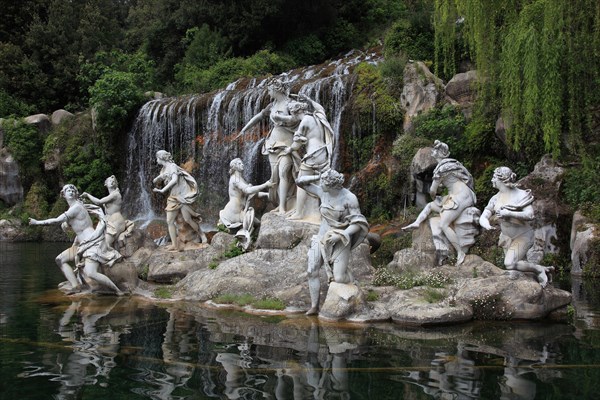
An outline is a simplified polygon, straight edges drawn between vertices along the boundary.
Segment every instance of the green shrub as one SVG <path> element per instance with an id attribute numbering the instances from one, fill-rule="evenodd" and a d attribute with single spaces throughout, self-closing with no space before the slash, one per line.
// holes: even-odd
<path id="1" fill-rule="evenodd" d="M 433 288 L 443 288 L 447 284 L 451 282 L 451 278 L 445 274 L 438 272 L 416 273 L 410 272 L 406 272 L 399 274 L 390 271 L 386 268 L 380 268 L 375 271 L 373 284 L 377 286 L 395 286 L 402 290 L 410 289 L 417 286 L 427 286 Z"/>
<path id="2" fill-rule="evenodd" d="M 34 125 L 27 124 L 22 120 L 10 119 L 3 121 L 1 129 L 4 131 L 4 144 L 17 162 L 19 166 L 19 172 L 23 187 L 27 191 L 34 181 L 42 176 L 41 155 L 43 147 L 43 138 L 38 128 Z"/>
<path id="3" fill-rule="evenodd" d="M 403 232 L 396 236 L 392 235 L 387 235 L 382 237 L 380 246 L 371 256 L 373 266 L 376 268 L 384 267 L 392 261 L 395 253 L 400 250 L 411 246 L 412 242 L 412 234 L 407 232 Z"/>
<path id="4" fill-rule="evenodd" d="M 285 304 L 281 299 L 267 297 L 267 298 L 262 299 L 252 302 L 252 306 L 255 308 L 259 309 L 278 310 L 282 310 L 286 308 Z"/>
<path id="5" fill-rule="evenodd" d="M 239 295 L 226 293 L 228 294 L 223 294 L 212 300 L 216 303 L 223 304 L 234 304 L 240 306 L 245 306 L 253 303 L 256 299 L 252 295 L 248 294 L 243 294 Z"/>
<path id="6" fill-rule="evenodd" d="M 447 294 L 443 291 L 435 288 L 428 287 L 425 289 L 424 296 L 425 300 L 429 303 L 438 303 L 445 299 Z"/>
<path id="7" fill-rule="evenodd" d="M 154 295 L 158 298 L 163 299 L 169 299 L 171 298 L 173 293 L 173 289 L 170 287 L 162 287 L 160 288 L 159 288 L 154 291 Z"/>

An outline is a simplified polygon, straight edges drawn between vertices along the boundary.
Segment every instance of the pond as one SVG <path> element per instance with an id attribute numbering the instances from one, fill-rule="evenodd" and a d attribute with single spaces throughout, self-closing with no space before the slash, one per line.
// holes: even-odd
<path id="1" fill-rule="evenodd" d="M 266 317 L 206 309 L 195 303 L 169 303 L 158 305 L 137 297 L 122 298 L 107 296 L 67 298 L 55 288 L 63 278 L 53 259 L 68 243 L 0 243 L 0 399 L 331 399 L 592 399 L 600 393 L 600 293 L 596 287 L 573 282 L 575 317 L 573 324 L 538 322 L 478 322 L 449 327 L 409 329 L 389 323 L 363 325 L 322 323 L 313 317 Z"/>

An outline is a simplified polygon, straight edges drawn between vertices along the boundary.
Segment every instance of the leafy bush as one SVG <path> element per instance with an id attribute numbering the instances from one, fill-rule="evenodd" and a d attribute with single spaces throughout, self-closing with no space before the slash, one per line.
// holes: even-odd
<path id="1" fill-rule="evenodd" d="M 600 155 L 596 150 L 595 155 L 583 157 L 581 165 L 574 167 L 568 169 L 564 177 L 562 191 L 568 204 L 575 208 L 583 204 L 596 204 L 596 206 L 588 206 L 584 207 L 587 216 L 597 221 L 600 221 L 600 211 L 597 205 L 600 197 L 600 185 L 597 184 L 598 180 L 598 171 L 600 171 Z"/>
<path id="2" fill-rule="evenodd" d="M 309 65 L 321 62 L 325 56 L 325 47 L 321 40 L 314 34 L 308 34 L 310 35 L 292 39 L 286 43 L 283 49 L 283 52 L 293 58 L 295 63 L 298 65 Z"/>
<path id="3" fill-rule="evenodd" d="M 10 119 L 3 121 L 1 129 L 4 131 L 4 142 L 10 153 L 18 163 L 20 177 L 26 192 L 37 177 L 40 177 L 42 172 L 40 156 L 43 148 L 43 138 L 38 128 L 34 125 L 27 124 L 21 120 Z"/>
<path id="4" fill-rule="evenodd" d="M 418 274 L 409 272 L 405 272 L 401 274 L 394 273 L 386 268 L 378 268 L 375 272 L 373 284 L 377 286 L 387 286 L 392 285 L 404 290 L 419 286 L 427 286 L 433 288 L 442 288 L 447 284 L 451 282 L 451 278 L 445 274 L 438 272 L 431 272 Z"/>
<path id="5" fill-rule="evenodd" d="M 291 67 L 293 63 L 289 58 L 269 52 L 268 50 L 263 50 L 248 58 L 230 58 L 219 61 L 207 68 L 203 68 L 192 64 L 180 64 L 177 68 L 176 79 L 183 92 L 191 92 L 204 93 L 219 88 L 224 87 L 231 82 L 243 77 L 259 76 L 271 73 L 279 73 Z"/>
<path id="6" fill-rule="evenodd" d="M 414 119 L 415 136 L 429 139 L 431 145 L 436 138 L 449 145 L 452 157 L 463 161 L 468 156 L 462 152 L 467 148 L 464 134 L 466 125 L 466 121 L 461 111 L 456 107 L 447 105 L 442 107 L 436 107 L 430 110 L 426 113 L 420 115 Z"/>

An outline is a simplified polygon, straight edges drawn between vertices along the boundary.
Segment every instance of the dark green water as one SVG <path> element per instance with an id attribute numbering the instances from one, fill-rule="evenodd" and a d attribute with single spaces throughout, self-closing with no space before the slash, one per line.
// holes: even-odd
<path id="1" fill-rule="evenodd" d="M 445 328 L 410 330 L 390 324 L 360 326 L 318 323 L 314 318 L 255 317 L 236 313 L 207 310 L 190 303 L 156 306 L 138 298 L 101 297 L 70 299 L 55 290 L 62 277 L 52 259 L 68 244 L 10 244 L 0 243 L 0 399 L 423 399 L 594 399 L 600 392 L 600 303 L 597 288 L 574 283 L 576 318 L 574 325 L 541 323 L 475 323 Z"/>

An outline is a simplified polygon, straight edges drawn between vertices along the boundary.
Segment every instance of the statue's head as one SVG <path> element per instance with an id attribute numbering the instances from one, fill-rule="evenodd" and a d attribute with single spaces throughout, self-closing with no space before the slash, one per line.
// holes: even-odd
<path id="1" fill-rule="evenodd" d="M 158 150 L 156 154 L 157 159 L 167 162 L 173 162 L 173 160 L 172 155 L 168 152 L 164 150 Z"/>
<path id="2" fill-rule="evenodd" d="M 113 175 L 112 175 L 105 179 L 104 184 L 107 187 L 116 187 L 118 186 L 118 182 L 115 176 Z"/>
<path id="3" fill-rule="evenodd" d="M 288 108 L 291 114 L 296 114 L 307 111 L 309 107 L 307 103 L 296 101 L 292 101 L 288 104 Z"/>
<path id="4" fill-rule="evenodd" d="M 449 148 L 447 144 L 438 140 L 435 140 L 432 153 L 435 158 L 439 158 L 441 159 L 449 157 L 450 153 Z"/>
<path id="5" fill-rule="evenodd" d="M 78 190 L 75 185 L 71 184 L 68 184 L 64 185 L 60 193 L 60 195 L 64 198 L 68 198 L 66 197 L 70 194 L 68 193 L 74 193 L 73 196 L 75 198 L 79 198 L 79 194 Z"/>
<path id="6" fill-rule="evenodd" d="M 236 171 L 242 172 L 244 168 L 243 162 L 240 158 L 236 158 L 230 161 L 230 174 L 232 174 Z"/>
<path id="7" fill-rule="evenodd" d="M 320 180 L 321 178 L 321 184 L 329 188 L 340 189 L 343 187 L 344 179 L 343 175 L 337 171 L 333 169 L 329 169 L 321 175 Z"/>
<path id="8" fill-rule="evenodd" d="M 508 167 L 503 166 L 495 169 L 492 179 L 492 182 L 497 181 L 501 182 L 505 185 L 511 187 L 516 187 L 516 181 L 517 175 Z"/>
<path id="9" fill-rule="evenodd" d="M 269 89 L 275 92 L 277 92 L 287 95 L 285 96 L 289 95 L 290 91 L 289 85 L 281 79 L 277 78 L 270 81 L 268 84 Z"/>

